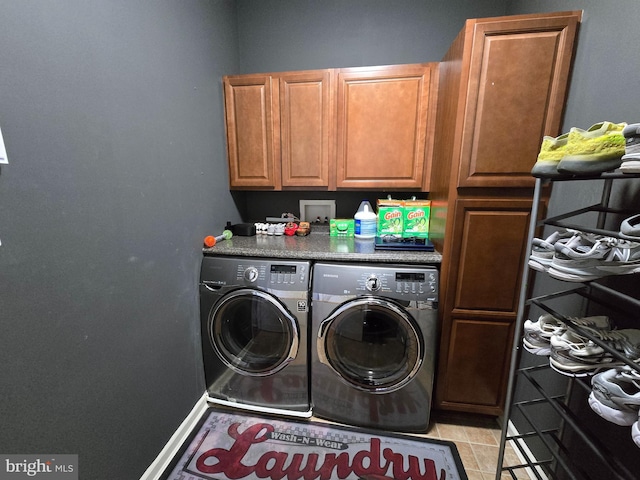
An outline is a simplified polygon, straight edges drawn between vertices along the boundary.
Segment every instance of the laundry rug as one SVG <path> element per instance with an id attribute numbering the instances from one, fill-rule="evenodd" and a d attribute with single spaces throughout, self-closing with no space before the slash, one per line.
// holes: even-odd
<path id="1" fill-rule="evenodd" d="M 165 480 L 240 479 L 297 480 L 468 480 L 454 442 L 445 441 L 365 429 L 345 427 L 311 421 L 291 420 L 209 408 L 161 478 Z"/>

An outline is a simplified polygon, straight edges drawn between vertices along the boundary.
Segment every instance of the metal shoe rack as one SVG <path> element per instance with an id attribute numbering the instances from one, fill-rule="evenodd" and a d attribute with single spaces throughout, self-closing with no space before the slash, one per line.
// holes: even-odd
<path id="1" fill-rule="evenodd" d="M 545 225 L 579 230 L 617 238 L 619 232 L 604 229 L 611 219 L 640 213 L 640 207 L 635 210 L 610 208 L 613 184 L 615 180 L 640 178 L 640 174 L 626 174 L 608 173 L 589 179 L 578 179 L 592 181 L 595 189 L 601 181 L 602 191 L 600 203 L 539 221 L 542 190 L 549 180 L 536 180 L 516 323 L 505 407 L 496 480 L 503 478 L 519 478 L 589 480 L 611 479 L 638 480 L 640 470 L 640 451 L 631 438 L 631 428 L 614 425 L 601 418 L 590 409 L 587 398 L 591 390 L 590 377 L 568 377 L 550 369 L 548 357 L 534 355 L 520 351 L 525 314 L 536 311 L 535 315 L 548 312 L 625 363 L 640 371 L 638 366 L 609 346 L 574 324 L 569 317 L 592 315 L 610 315 L 615 324 L 618 317 L 636 321 L 636 325 L 626 328 L 639 328 L 640 299 L 636 295 L 623 293 L 623 289 L 601 284 L 599 280 L 582 283 L 556 281 L 560 288 L 551 293 L 530 298 L 532 273 L 536 273 L 528 267 L 528 255 L 531 251 L 534 235 Z M 518 455 L 517 460 L 505 455 L 507 445 L 511 445 Z M 550 281 L 543 282 L 543 290 L 547 285 Z"/>

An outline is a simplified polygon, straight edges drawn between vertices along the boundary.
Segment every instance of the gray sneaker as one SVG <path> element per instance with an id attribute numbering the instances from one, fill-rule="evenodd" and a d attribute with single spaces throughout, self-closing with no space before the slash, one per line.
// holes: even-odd
<path id="1" fill-rule="evenodd" d="M 568 229 L 563 231 L 555 231 L 545 239 L 535 238 L 532 239 L 532 249 L 528 263 L 529 267 L 535 270 L 544 272 L 548 271 L 555 253 L 555 247 L 556 243 L 564 243 L 568 242 L 574 237 L 578 235 L 582 235 L 582 232 L 575 230 Z"/>
<path id="2" fill-rule="evenodd" d="M 625 138 L 625 154 L 621 157 L 622 163 L 619 169 L 624 173 L 640 173 L 640 123 L 634 123 L 626 126 L 623 130 L 623 135 Z"/>
<path id="3" fill-rule="evenodd" d="M 620 228 L 620 236 L 626 239 L 637 241 L 640 241 L 640 215 L 635 215 L 622 221 Z"/>
<path id="4" fill-rule="evenodd" d="M 583 282 L 613 275 L 631 274 L 640 272 L 640 243 L 611 237 L 605 237 L 597 240 L 591 248 L 556 248 L 556 253 L 547 274 L 557 279 L 572 282 Z"/>
<path id="5" fill-rule="evenodd" d="M 610 369 L 599 373 L 592 378 L 592 391 L 589 396 L 589 404 L 593 411 L 605 419 L 615 424 L 623 426 L 630 426 L 637 422 L 640 409 L 640 373 L 626 365 L 620 368 Z"/>
<path id="6" fill-rule="evenodd" d="M 570 376 L 582 376 L 591 375 L 601 370 L 624 365 L 622 361 L 605 350 L 599 345 L 582 337 L 574 341 L 566 333 L 559 337 L 551 337 L 551 347 L 550 366 L 560 373 Z M 640 329 L 620 329 L 622 330 L 602 331 L 597 332 L 594 334 L 610 347 L 618 351 L 622 357 L 623 356 L 633 361 L 640 361 Z M 569 346 L 561 345 L 562 340 Z"/>

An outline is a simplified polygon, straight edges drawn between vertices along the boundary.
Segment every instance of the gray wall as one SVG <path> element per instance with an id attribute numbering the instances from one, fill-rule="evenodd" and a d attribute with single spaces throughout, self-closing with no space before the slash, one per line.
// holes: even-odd
<path id="1" fill-rule="evenodd" d="M 0 453 L 74 453 L 80 455 L 80 479 L 138 479 L 204 392 L 199 340 L 197 286 L 203 236 L 220 230 L 226 220 L 239 221 L 239 215 L 228 191 L 222 109 L 221 74 L 237 69 L 235 7 L 232 1 L 35 0 L 1 0 L 0 5 L 0 122 L 10 163 L 0 169 Z"/>
<path id="2" fill-rule="evenodd" d="M 238 0 L 238 14 L 240 73 L 346 67 L 439 61 L 447 50 L 467 18 L 501 15 L 505 13 L 507 0 L 450 0 L 446 2 L 436 0 Z"/>

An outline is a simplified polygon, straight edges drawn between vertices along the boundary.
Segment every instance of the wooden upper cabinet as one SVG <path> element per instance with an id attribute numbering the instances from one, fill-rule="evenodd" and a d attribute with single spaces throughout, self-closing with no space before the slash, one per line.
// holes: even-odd
<path id="1" fill-rule="evenodd" d="M 327 189 L 335 189 L 335 176 L 329 174 L 336 168 L 332 151 L 334 145 L 333 108 L 330 70 L 277 73 L 279 79 L 280 101 L 281 163 L 282 187 L 323 187 Z"/>
<path id="2" fill-rule="evenodd" d="M 363 67 L 337 70 L 337 111 L 336 182 L 337 188 L 390 188 L 428 190 L 429 167 L 430 161 L 425 161 L 431 150 L 427 138 L 433 136 L 430 102 L 432 83 L 438 76 L 432 73 L 435 64 L 418 64 L 377 67 Z"/>
<path id="3" fill-rule="evenodd" d="M 535 162 L 544 135 L 558 136 L 560 129 L 577 27 L 581 16 L 580 12 L 538 14 L 536 18 L 521 16 L 469 20 L 466 25 L 465 42 L 471 42 L 468 71 L 469 87 L 460 91 L 462 97 L 466 96 L 458 181 L 458 187 L 533 187 L 534 179 L 530 173 Z"/>
<path id="4" fill-rule="evenodd" d="M 277 113 L 274 108 L 277 103 L 278 89 L 274 87 L 274 80 L 271 75 L 240 75 L 223 77 L 224 88 L 230 188 L 248 188 L 281 189 L 279 154 L 277 146 L 278 142 Z"/>
<path id="5" fill-rule="evenodd" d="M 428 191 L 436 102 L 431 100 L 437 93 L 437 63 L 301 71 L 264 74 L 227 76 L 223 78 L 224 87 L 230 184 L 231 189 L 270 189 L 275 190 L 305 188 L 324 190 L 349 189 L 407 189 Z"/>

